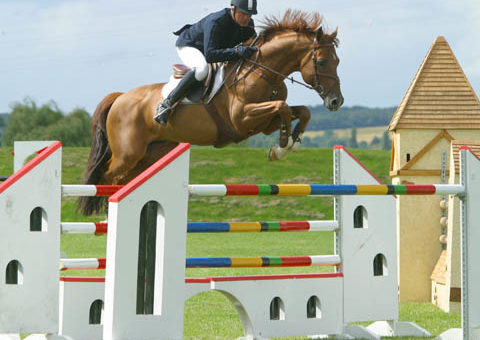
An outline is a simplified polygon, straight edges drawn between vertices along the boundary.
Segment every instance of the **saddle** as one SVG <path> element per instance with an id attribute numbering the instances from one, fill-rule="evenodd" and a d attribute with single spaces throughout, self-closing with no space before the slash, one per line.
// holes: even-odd
<path id="1" fill-rule="evenodd" d="M 222 85 L 225 73 L 225 69 L 223 63 L 215 63 L 211 64 L 208 64 L 208 75 L 204 83 L 199 83 L 190 90 L 186 97 L 182 102 L 182 104 L 196 104 L 208 102 L 214 94 L 218 91 L 220 86 Z M 162 91 L 162 97 L 166 98 L 170 92 L 174 89 L 187 72 L 189 72 L 191 69 L 185 65 L 181 64 L 173 64 L 173 74 L 168 82 L 164 87 Z"/>
<path id="2" fill-rule="evenodd" d="M 219 113 L 217 109 L 211 100 L 224 84 L 225 72 L 225 67 L 223 63 L 215 63 L 213 64 L 209 64 L 209 70 L 208 75 L 204 83 L 199 83 L 191 89 L 185 98 L 180 102 L 183 104 L 203 104 L 207 111 L 214 121 L 217 127 L 218 134 L 217 139 L 214 145 L 217 149 L 225 146 L 232 142 L 237 143 L 245 138 L 238 135 L 229 127 Z M 186 66 L 181 64 L 173 64 L 173 74 L 171 77 L 169 82 L 163 87 L 162 92 L 163 99 L 167 97 L 169 93 L 173 90 L 183 77 L 191 69 Z"/>

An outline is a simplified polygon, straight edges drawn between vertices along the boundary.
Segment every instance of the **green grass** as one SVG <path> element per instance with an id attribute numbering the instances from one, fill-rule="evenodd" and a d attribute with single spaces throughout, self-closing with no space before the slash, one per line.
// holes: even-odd
<path id="1" fill-rule="evenodd" d="M 226 183 L 234 184 L 249 183 L 266 184 L 289 183 L 333 183 L 332 151 L 323 149 L 302 149 L 280 162 L 267 162 L 265 149 L 230 148 L 215 150 L 208 148 L 193 148 L 191 152 L 190 183 L 201 184 Z M 290 198 L 286 197 L 228 197 L 224 198 L 198 198 L 190 200 L 188 221 L 261 221 L 327 219 L 333 219 L 332 199 L 315 197 Z M 233 256 L 287 256 L 333 254 L 333 238 L 331 233 L 263 233 L 259 234 L 191 234 L 187 236 L 187 257 Z M 232 304 L 220 292 L 211 292 L 198 295 L 188 300 L 185 306 L 185 339 L 232 339 L 242 335 L 241 322 Z M 429 303 L 400 303 L 400 320 L 415 322 L 435 335 L 449 328 L 460 326 L 459 314 L 448 315 Z M 105 256 L 106 236 L 80 235 L 62 235 L 61 250 L 72 258 Z M 233 275 L 258 275 L 265 274 L 315 272 L 332 270 L 327 267 L 309 267 L 305 268 L 215 269 L 186 269 L 186 276 L 191 277 Z M 63 184 L 81 183 L 81 176 L 88 157 L 88 148 L 64 148 L 63 165 Z M 385 183 L 391 181 L 388 176 L 390 153 L 385 151 L 353 150 L 354 155 Z M 75 213 L 75 199 L 68 198 L 62 200 L 62 221 L 104 221 L 105 216 L 84 217 Z M 12 157 L 8 148 L 0 148 L 0 175 L 10 174 L 12 170 Z M 68 275 L 78 275 L 104 276 L 104 271 L 71 271 Z"/>

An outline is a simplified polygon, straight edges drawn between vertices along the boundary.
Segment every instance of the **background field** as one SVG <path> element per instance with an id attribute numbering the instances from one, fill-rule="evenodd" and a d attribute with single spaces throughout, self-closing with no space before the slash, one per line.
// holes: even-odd
<path id="1" fill-rule="evenodd" d="M 332 151 L 324 149 L 302 149 L 281 162 L 271 163 L 266 160 L 266 149 L 229 148 L 218 150 L 207 148 L 193 148 L 191 155 L 190 182 L 198 184 L 227 183 L 233 184 L 250 183 L 332 183 Z M 333 219 L 332 199 L 315 197 L 300 198 L 274 197 L 238 198 L 237 197 L 192 199 L 189 208 L 189 221 L 260 221 L 326 219 Z M 226 256 L 287 256 L 333 254 L 333 238 L 331 233 L 265 233 L 261 234 L 207 234 L 187 235 L 187 257 Z M 234 308 L 226 298 L 219 293 L 212 292 L 199 295 L 186 302 L 185 339 L 233 339 L 242 335 L 242 326 Z M 460 327 L 460 316 L 456 314 L 445 314 L 431 304 L 400 303 L 400 319 L 416 322 L 433 334 L 438 334 L 450 327 Z M 63 235 L 61 245 L 62 251 L 70 257 L 105 257 L 106 236 L 74 235 Z M 229 275 L 317 272 L 328 270 L 324 267 L 304 268 L 226 269 L 188 269 L 185 274 L 190 277 Z M 63 167 L 63 184 L 80 183 L 82 171 L 88 156 L 88 148 L 64 148 Z M 384 182 L 389 183 L 388 172 L 390 153 L 385 151 L 353 150 L 353 154 Z M 75 199 L 62 199 L 62 221 L 93 221 L 104 220 L 106 216 L 83 217 L 75 213 Z M 0 148 L 0 175 L 10 174 L 12 170 L 12 157 L 10 148 Z M 103 271 L 68 272 L 69 276 L 80 276 L 84 275 L 103 276 Z"/>

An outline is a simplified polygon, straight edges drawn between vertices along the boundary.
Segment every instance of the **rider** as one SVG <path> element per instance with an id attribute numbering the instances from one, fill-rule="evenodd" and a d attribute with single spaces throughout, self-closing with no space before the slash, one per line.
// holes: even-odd
<path id="1" fill-rule="evenodd" d="M 176 42 L 177 51 L 184 64 L 191 68 L 172 92 L 157 107 L 157 111 L 154 119 L 164 127 L 167 123 L 168 119 L 172 112 L 176 103 L 181 100 L 196 83 L 204 80 L 208 74 L 208 63 L 232 61 L 250 57 L 257 49 L 253 47 L 238 45 L 256 35 L 254 27 L 254 22 L 251 16 L 257 14 L 257 0 L 231 0 L 231 8 L 227 8 L 209 15 L 192 25 L 186 25 L 174 34 L 179 36 Z"/>

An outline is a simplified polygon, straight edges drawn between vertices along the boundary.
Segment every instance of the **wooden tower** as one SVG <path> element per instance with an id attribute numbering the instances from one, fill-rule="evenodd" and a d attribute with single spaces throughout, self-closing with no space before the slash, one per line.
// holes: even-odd
<path id="1" fill-rule="evenodd" d="M 392 118 L 389 128 L 393 139 L 391 158 L 390 174 L 394 184 L 430 184 L 448 182 L 451 143 L 455 140 L 480 140 L 480 101 L 472 88 L 454 54 L 444 37 L 437 37 L 420 66 L 401 103 Z M 432 283 L 431 278 L 436 265 L 446 247 L 444 240 L 447 234 L 447 224 L 445 211 L 441 209 L 439 197 L 411 197 L 407 199 L 401 197 L 397 199 L 397 221 L 399 237 L 399 272 L 400 300 L 405 301 L 430 301 L 432 297 Z M 442 163 L 445 171 L 442 179 Z"/>

